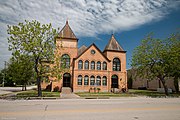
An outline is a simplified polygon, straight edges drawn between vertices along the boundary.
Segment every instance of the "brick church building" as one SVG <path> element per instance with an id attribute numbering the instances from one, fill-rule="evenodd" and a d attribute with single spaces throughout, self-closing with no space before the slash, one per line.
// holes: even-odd
<path id="1" fill-rule="evenodd" d="M 84 45 L 79 48 L 78 47 L 78 39 L 73 32 L 68 23 L 68 21 L 66 21 L 66 23 L 62 30 L 60 31 L 59 36 L 56 41 L 56 45 L 62 45 L 62 47 L 57 49 L 57 54 L 60 54 L 63 62 L 62 64 L 64 65 L 66 70 L 65 71 L 62 75 L 62 79 L 58 81 L 55 81 L 51 80 L 52 90 L 56 87 L 58 87 L 61 91 L 61 88 L 65 87 L 69 87 L 74 92 L 88 92 L 93 89 L 97 88 L 102 92 L 110 92 L 115 90 L 115 91 L 119 92 L 127 89 L 127 83 L 126 60 L 126 51 L 124 51 L 115 38 L 114 35 L 112 35 L 103 52 L 93 43 L 88 47 Z M 43 81 L 42 86 L 42 88 L 44 88 L 50 83 L 47 83 Z"/>

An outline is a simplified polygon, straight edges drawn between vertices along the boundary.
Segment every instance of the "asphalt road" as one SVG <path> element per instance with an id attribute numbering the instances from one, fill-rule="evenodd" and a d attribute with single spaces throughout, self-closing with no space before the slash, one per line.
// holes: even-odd
<path id="1" fill-rule="evenodd" d="M 180 120 L 180 98 L 150 98 L 136 97 L 134 98 L 127 98 L 105 99 L 70 99 L 48 100 L 16 100 L 14 101 L 0 100 L 0 119 L 3 120 Z"/>

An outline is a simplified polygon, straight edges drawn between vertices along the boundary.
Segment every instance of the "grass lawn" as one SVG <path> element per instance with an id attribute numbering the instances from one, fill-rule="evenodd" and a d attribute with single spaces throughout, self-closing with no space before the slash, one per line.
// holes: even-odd
<path id="1" fill-rule="evenodd" d="M 143 90 L 141 90 L 129 89 L 127 93 L 118 93 L 114 94 L 116 93 L 106 92 L 94 93 L 84 92 L 74 93 L 80 96 L 81 97 L 90 98 L 88 99 L 93 98 L 101 98 L 118 97 L 135 97 L 139 96 L 156 97 L 166 97 L 166 95 L 162 93 L 158 93 L 157 91 Z M 37 93 L 38 94 L 36 90 L 29 90 L 31 91 L 26 91 L 18 92 L 16 96 L 18 98 L 22 98 L 37 97 Z M 54 92 L 42 91 L 42 97 L 60 97 L 60 92 Z M 173 94 L 175 93 L 168 95 L 171 97 L 180 97 L 180 94 Z"/>
<path id="2" fill-rule="evenodd" d="M 128 94 L 132 94 L 140 96 L 154 97 L 165 97 L 167 96 L 163 93 L 160 93 L 156 91 L 145 90 L 141 90 L 129 89 Z M 180 94 L 175 93 L 171 93 L 170 95 L 169 93 L 169 97 L 179 97 L 180 95 Z"/>
<path id="3" fill-rule="evenodd" d="M 18 98 L 23 98 L 34 97 L 38 97 L 38 92 L 35 90 L 29 90 L 31 91 L 26 91 L 18 92 L 16 96 Z M 56 92 L 42 91 L 42 97 L 60 97 L 60 92 Z"/>
<path id="4" fill-rule="evenodd" d="M 116 93 L 105 92 L 95 93 L 83 92 L 75 93 L 81 97 L 85 97 L 89 98 L 87 97 L 93 97 L 91 98 L 96 97 L 133 97 L 140 96 L 155 97 L 165 97 L 167 96 L 163 93 L 158 93 L 157 91 L 143 90 L 139 90 L 129 89 L 127 93 L 118 93 L 114 94 Z M 173 97 L 179 97 L 180 95 L 180 94 L 171 94 L 168 96 Z"/>
<path id="5" fill-rule="evenodd" d="M 133 97 L 136 95 L 127 94 L 125 93 L 117 94 L 109 92 L 105 92 L 95 93 L 84 92 L 80 92 L 78 93 L 74 93 L 80 96 L 81 97 L 88 97 L 86 98 L 91 97 L 101 97 L 99 98 L 103 97 L 101 98 L 106 97 Z"/>

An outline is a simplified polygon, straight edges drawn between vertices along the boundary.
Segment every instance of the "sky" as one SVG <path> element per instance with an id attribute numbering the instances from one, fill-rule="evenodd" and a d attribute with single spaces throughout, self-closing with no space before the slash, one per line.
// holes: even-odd
<path id="1" fill-rule="evenodd" d="M 114 34 L 116 39 L 124 50 L 127 51 L 127 69 L 131 69 L 131 59 L 134 48 L 138 46 L 143 38 L 149 33 L 153 32 L 155 38 L 165 39 L 171 34 L 176 32 L 180 30 L 180 0 L 0 0 L 0 69 L 4 69 L 4 61 L 8 61 L 11 56 L 11 52 L 8 49 L 8 44 L 7 40 L 8 36 L 7 31 L 7 25 L 16 25 L 20 22 L 24 22 L 24 20 L 38 20 L 40 23 L 45 24 L 52 23 L 53 28 L 62 28 L 65 24 L 67 19 L 69 22 L 69 24 L 78 39 L 78 47 L 84 45 L 88 46 L 94 43 L 103 51 L 111 36 L 111 34 Z"/>

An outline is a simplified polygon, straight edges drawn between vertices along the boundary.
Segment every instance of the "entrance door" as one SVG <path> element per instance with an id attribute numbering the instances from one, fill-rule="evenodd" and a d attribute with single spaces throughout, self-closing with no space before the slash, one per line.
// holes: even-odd
<path id="1" fill-rule="evenodd" d="M 117 75 L 113 75 L 111 78 L 111 88 L 118 88 L 118 76 Z"/>
<path id="2" fill-rule="evenodd" d="M 71 81 L 71 75 L 69 73 L 65 73 L 63 76 L 63 87 L 70 87 Z"/>

